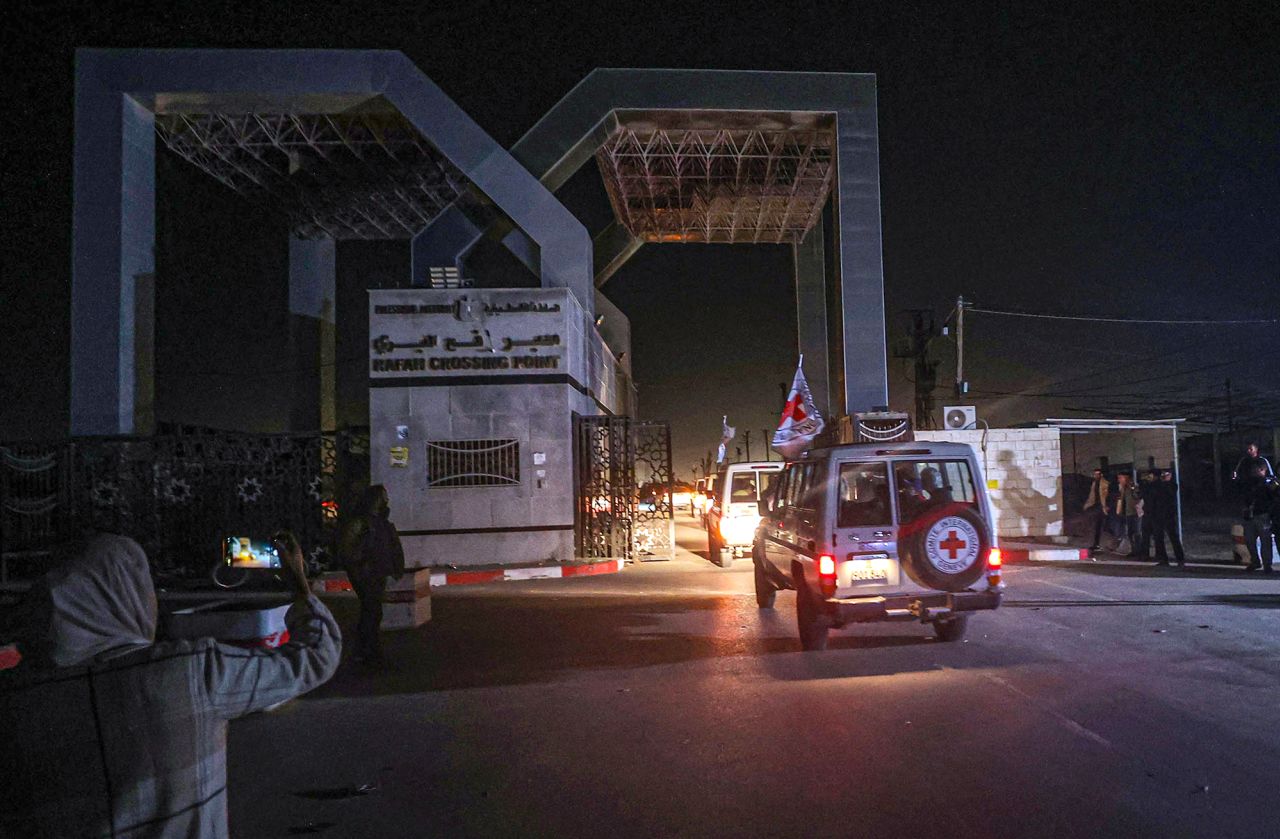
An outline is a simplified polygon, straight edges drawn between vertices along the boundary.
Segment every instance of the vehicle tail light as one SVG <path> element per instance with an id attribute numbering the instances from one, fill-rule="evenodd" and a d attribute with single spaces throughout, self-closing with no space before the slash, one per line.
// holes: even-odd
<path id="1" fill-rule="evenodd" d="M 836 565 L 834 556 L 825 554 L 818 556 L 817 561 L 820 589 L 824 597 L 833 597 L 836 590 Z"/>
<path id="2" fill-rule="evenodd" d="M 1002 583 L 1002 555 L 1001 550 L 997 547 L 992 547 L 989 551 L 987 559 L 987 580 L 989 588 L 995 589 L 1001 587 Z"/>

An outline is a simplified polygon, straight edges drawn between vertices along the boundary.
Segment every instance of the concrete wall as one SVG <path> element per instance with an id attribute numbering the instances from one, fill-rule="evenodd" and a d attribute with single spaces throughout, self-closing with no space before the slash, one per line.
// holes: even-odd
<path id="1" fill-rule="evenodd" d="M 1062 468 L 1059 430 L 1054 428 L 1002 429 L 963 431 L 916 431 L 916 439 L 967 443 L 972 446 L 985 473 L 995 517 L 998 536 L 1005 538 L 1024 536 L 1054 536 L 1063 534 Z"/>

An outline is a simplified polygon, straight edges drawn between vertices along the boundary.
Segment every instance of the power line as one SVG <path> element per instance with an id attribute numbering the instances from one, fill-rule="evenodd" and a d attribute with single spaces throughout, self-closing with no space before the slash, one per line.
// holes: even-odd
<path id="1" fill-rule="evenodd" d="M 1082 322 L 1160 325 L 1245 325 L 1280 324 L 1280 318 L 1262 319 L 1155 319 L 1140 318 L 1047 314 L 991 309 L 965 305 L 966 311 L 1002 316 Z"/>

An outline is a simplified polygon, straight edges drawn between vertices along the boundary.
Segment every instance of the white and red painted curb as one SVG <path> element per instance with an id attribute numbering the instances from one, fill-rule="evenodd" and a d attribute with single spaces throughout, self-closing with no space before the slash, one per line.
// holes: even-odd
<path id="1" fill-rule="evenodd" d="M 430 572 L 430 587 L 510 581 L 565 578 L 615 573 L 620 572 L 625 565 L 625 560 L 609 560 L 600 562 L 498 569 L 456 570 L 437 570 Z M 313 590 L 320 594 L 333 594 L 353 591 L 344 572 L 331 572 L 312 582 Z"/>
<path id="2" fill-rule="evenodd" d="M 1000 546 L 1001 554 L 1004 563 L 1011 563 L 1089 560 L 1090 552 L 1087 548 L 1069 547 L 1052 547 L 1040 545 L 1001 542 Z"/>
<path id="3" fill-rule="evenodd" d="M 431 574 L 431 586 L 435 587 L 439 586 L 540 579 L 552 579 L 605 574 L 621 572 L 625 564 L 625 560 L 609 560 L 604 562 L 501 569 L 438 571 Z"/>

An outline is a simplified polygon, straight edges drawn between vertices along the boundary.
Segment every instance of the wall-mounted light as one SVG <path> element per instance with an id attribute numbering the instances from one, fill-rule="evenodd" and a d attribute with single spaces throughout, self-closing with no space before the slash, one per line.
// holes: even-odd
<path id="1" fill-rule="evenodd" d="M 605 319 L 605 315 L 598 315 L 595 320 L 595 325 L 597 328 L 601 326 Z"/>

